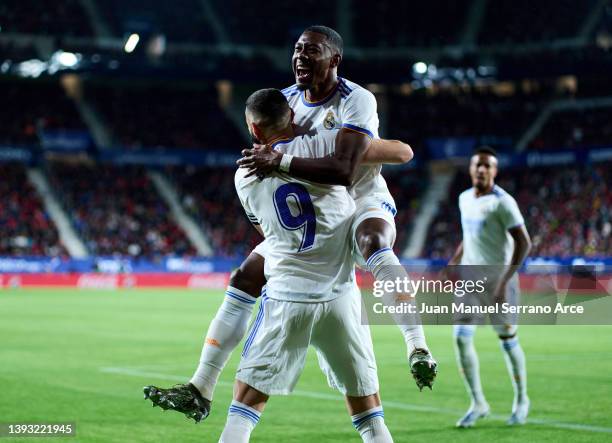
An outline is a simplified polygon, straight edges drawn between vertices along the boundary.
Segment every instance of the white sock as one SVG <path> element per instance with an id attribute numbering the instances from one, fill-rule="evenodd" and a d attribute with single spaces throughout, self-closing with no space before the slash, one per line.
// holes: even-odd
<path id="1" fill-rule="evenodd" d="M 393 442 L 391 435 L 384 421 L 384 413 L 381 405 L 358 414 L 351 416 L 353 424 L 359 433 L 364 443 L 386 443 Z"/>
<path id="2" fill-rule="evenodd" d="M 407 273 L 396 256 L 391 248 L 383 248 L 373 253 L 367 261 L 367 267 L 372 273 L 377 281 L 395 281 L 398 277 L 402 282 L 409 278 Z M 428 350 L 422 325 L 418 314 L 413 314 L 406 313 L 402 314 L 392 314 L 393 319 L 398 326 L 402 333 L 407 346 L 409 355 L 417 348 Z M 387 306 L 394 305 L 400 300 L 414 303 L 414 298 L 406 299 L 407 293 L 401 292 L 395 292 L 387 293 L 386 290 L 382 300 Z"/>
<path id="3" fill-rule="evenodd" d="M 212 401 L 214 390 L 219 376 L 233 351 L 245 335 L 256 299 L 248 294 L 236 288 L 228 286 L 224 300 L 209 327 L 201 354 L 199 366 L 190 381 L 200 392 L 204 398 Z"/>
<path id="4" fill-rule="evenodd" d="M 219 440 L 219 443 L 245 443 L 249 442 L 251 432 L 255 427 L 260 419 L 261 413 L 255 409 L 235 400 L 233 400 L 229 408 L 227 421 L 225 427 Z"/>
<path id="5" fill-rule="evenodd" d="M 506 363 L 513 385 L 515 397 L 514 401 L 515 405 L 523 402 L 527 400 L 527 380 L 525 354 L 524 353 L 517 337 L 499 341 L 504 352 L 504 356 Z"/>
<path id="6" fill-rule="evenodd" d="M 483 392 L 480 379 L 479 366 L 479 362 L 473 341 L 473 336 L 477 327 L 473 325 L 461 325 L 454 327 L 455 342 L 456 348 L 457 361 L 462 373 L 466 387 L 471 398 L 472 403 L 472 407 L 486 405 L 486 401 Z"/>

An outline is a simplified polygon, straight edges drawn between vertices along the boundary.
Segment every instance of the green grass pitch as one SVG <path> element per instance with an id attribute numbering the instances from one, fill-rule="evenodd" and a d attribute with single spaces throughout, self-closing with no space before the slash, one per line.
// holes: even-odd
<path id="1" fill-rule="evenodd" d="M 222 291 L 120 290 L 14 290 L 0 290 L 0 422 L 76 422 L 77 437 L 44 441 L 117 442 L 216 442 L 224 424 L 239 352 L 234 353 L 216 392 L 212 416 L 205 422 L 197 426 L 176 412 L 155 409 L 141 397 L 143 384 L 167 386 L 188 379 L 197 362 L 205 330 L 222 298 Z M 396 442 L 421 441 L 486 442 L 523 441 L 577 442 L 612 441 L 612 328 L 600 326 L 523 326 L 519 333 L 528 359 L 529 389 L 532 404 L 531 423 L 521 428 L 507 428 L 503 422 L 511 410 L 512 390 L 497 340 L 491 328 L 479 328 L 476 338 L 484 388 L 494 415 L 478 423 L 473 430 L 456 430 L 453 425 L 469 404 L 455 363 L 450 326 L 426 327 L 429 344 L 441 368 L 433 391 L 418 392 L 408 370 L 401 336 L 394 326 L 376 326 L 372 331 L 378 363 L 385 417 Z M 339 395 L 328 388 L 311 352 L 294 396 L 272 398 L 250 440 L 254 442 L 359 442 Z M 21 437 L 20 442 L 41 440 Z"/>

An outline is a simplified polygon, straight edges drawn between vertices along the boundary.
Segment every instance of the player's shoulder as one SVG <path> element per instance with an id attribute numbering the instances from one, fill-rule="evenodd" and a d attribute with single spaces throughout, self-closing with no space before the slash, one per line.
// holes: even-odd
<path id="1" fill-rule="evenodd" d="M 349 98 L 353 99 L 358 98 L 375 99 L 375 98 L 372 92 L 358 84 L 342 77 L 337 78 L 339 82 L 338 89 L 342 98 Z"/>
<path id="2" fill-rule="evenodd" d="M 500 202 L 513 202 L 516 200 L 508 192 L 499 186 L 495 184 L 492 190 L 492 194 L 496 197 L 497 197 Z"/>
<path id="3" fill-rule="evenodd" d="M 467 200 L 472 198 L 474 193 L 473 188 L 468 188 L 459 194 L 459 198 L 458 199 L 460 203 Z"/>
<path id="4" fill-rule="evenodd" d="M 235 187 L 238 192 L 244 191 L 247 187 L 257 180 L 257 177 L 253 176 L 249 177 L 246 177 L 248 170 L 244 168 L 238 168 L 235 173 L 234 179 Z"/>
<path id="5" fill-rule="evenodd" d="M 290 86 L 283 89 L 281 89 L 281 91 L 286 98 L 288 99 L 299 94 L 301 92 L 297 84 L 294 84 Z"/>

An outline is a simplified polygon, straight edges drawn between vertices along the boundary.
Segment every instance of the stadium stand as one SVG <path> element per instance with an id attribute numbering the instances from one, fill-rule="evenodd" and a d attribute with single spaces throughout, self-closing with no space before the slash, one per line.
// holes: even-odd
<path id="1" fill-rule="evenodd" d="M 470 2 L 466 0 L 454 1 L 410 2 L 373 2 L 365 0 L 354 0 L 353 5 L 354 11 L 352 15 L 354 29 L 367 29 L 369 32 L 355 32 L 356 45 L 363 47 L 398 47 L 405 46 L 416 47 L 450 45 L 459 43 L 459 37 L 468 11 Z M 396 31 L 402 28 L 402 32 Z"/>
<path id="2" fill-rule="evenodd" d="M 530 149 L 579 148 L 599 146 L 609 146 L 612 140 L 612 108 L 603 107 L 583 110 L 571 110 L 554 113 L 538 135 L 530 144 Z"/>
<path id="3" fill-rule="evenodd" d="M 27 178 L 25 168 L 22 164 L 12 162 L 8 163 L 0 163 L 0 224 L 0 255 L 7 256 L 63 256 L 67 254 L 59 239 L 57 230 L 43 208 L 42 203 L 34 188 L 30 184 Z"/>
<path id="4" fill-rule="evenodd" d="M 243 257 L 249 254 L 254 246 L 262 240 L 247 218 L 235 192 L 234 181 L 235 168 L 209 168 L 177 167 L 167 169 L 168 174 L 173 180 L 181 195 L 181 201 L 186 212 L 198 222 L 211 241 L 216 255 L 223 257 Z"/>
<path id="5" fill-rule="evenodd" d="M 0 4 L 0 21 L 2 25 L 2 32 L 11 32 L 28 34 L 51 35 L 92 36 L 93 34 L 90 24 L 79 0 L 61 0 L 45 3 L 43 8 L 37 0 L 3 0 Z"/>
<path id="6" fill-rule="evenodd" d="M 39 80 L 28 80 L 0 77 L 0 86 L 4 93 L 4 99 L 12 106 L 3 106 L 0 110 L 0 118 L 3 123 L 0 132 L 0 143 L 9 144 L 35 144 L 39 143 L 38 131 L 46 129 L 84 129 L 85 127 L 73 103 L 67 96 L 55 79 L 43 81 Z"/>
<path id="7" fill-rule="evenodd" d="M 98 1 L 99 9 L 111 27 L 113 34 L 119 37 L 123 37 L 134 32 L 159 33 L 165 35 L 168 41 L 195 42 L 202 44 L 208 44 L 215 43 L 209 24 L 206 19 L 200 2 L 196 0 L 181 0 L 180 7 L 175 3 L 158 0 L 139 0 L 127 2 L 119 0 Z M 190 11 L 186 15 L 185 11 Z"/>
<path id="8" fill-rule="evenodd" d="M 102 256 L 128 256 L 139 258 L 155 259 L 165 255 L 194 256 L 195 252 L 183 232 L 170 217 L 169 211 L 157 193 L 149 179 L 144 168 L 137 166 L 89 165 L 81 163 L 71 164 L 54 162 L 49 166 L 48 174 L 53 187 L 58 190 L 64 205 L 70 214 L 76 230 L 84 240 L 90 253 Z"/>
<path id="9" fill-rule="evenodd" d="M 570 0 L 543 0 L 535 2 L 527 0 L 500 0 L 492 2 L 488 1 L 482 28 L 477 40 L 483 45 L 499 43 L 513 44 L 531 42 L 549 42 L 555 39 L 568 38 L 576 35 L 587 15 L 596 2 L 592 0 L 577 2 Z"/>
<path id="10" fill-rule="evenodd" d="M 147 147 L 215 148 L 220 149 L 236 146 L 236 141 L 243 141 L 242 136 L 218 104 L 217 93 L 214 87 L 205 85 L 188 88 L 172 87 L 156 84 L 145 85 L 130 83 L 122 85 L 112 86 L 101 84 L 90 84 L 86 89 L 86 96 L 101 112 L 114 133 L 115 141 L 119 144 L 130 148 Z"/>

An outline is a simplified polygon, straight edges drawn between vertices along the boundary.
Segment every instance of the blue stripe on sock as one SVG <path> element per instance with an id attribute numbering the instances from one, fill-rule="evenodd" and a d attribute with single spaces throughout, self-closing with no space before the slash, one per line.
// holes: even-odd
<path id="1" fill-rule="evenodd" d="M 389 248 L 383 248 L 374 252 L 369 258 L 366 263 L 367 268 L 369 269 L 371 266 L 373 259 L 374 259 L 379 255 L 387 251 L 391 251 L 393 249 Z"/>
<path id="2" fill-rule="evenodd" d="M 362 424 L 372 418 L 377 417 L 383 417 L 384 419 L 384 411 L 380 410 L 381 411 L 376 411 L 361 418 L 356 420 L 353 420 L 353 425 L 357 428 Z"/>
<path id="3" fill-rule="evenodd" d="M 229 409 L 229 413 L 234 413 L 242 416 L 252 421 L 255 425 L 257 424 L 259 420 L 259 416 L 253 412 L 247 409 L 234 405 L 230 405 Z"/>
<path id="4" fill-rule="evenodd" d="M 249 304 L 255 304 L 256 302 L 256 300 L 251 300 L 240 295 L 229 291 L 226 291 L 226 295 L 239 301 Z"/>

